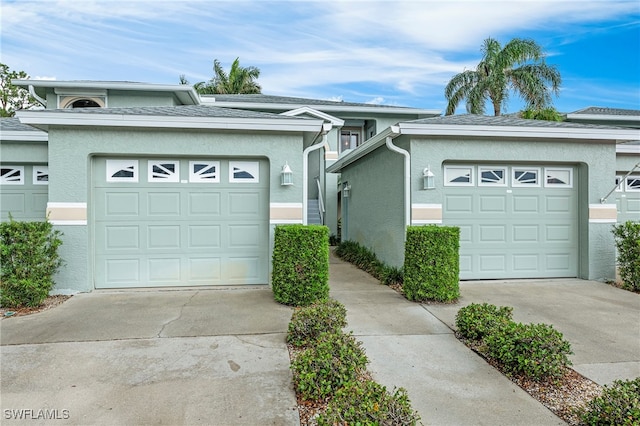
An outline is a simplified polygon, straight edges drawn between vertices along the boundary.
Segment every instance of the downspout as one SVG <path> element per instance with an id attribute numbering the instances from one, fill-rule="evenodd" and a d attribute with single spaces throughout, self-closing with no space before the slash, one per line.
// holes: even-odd
<path id="1" fill-rule="evenodd" d="M 405 239 L 406 237 L 406 229 L 411 223 L 411 189 L 410 166 L 410 153 L 403 149 L 393 145 L 392 140 L 401 134 L 398 126 L 391 126 L 391 135 L 386 137 L 386 145 L 388 149 L 404 156 L 404 187 L 405 191 L 404 196 L 405 205 L 404 207 L 405 213 L 404 217 L 405 227 Z"/>
<path id="2" fill-rule="evenodd" d="M 47 104 L 47 101 L 35 93 L 35 90 L 33 85 L 29 85 L 28 88 L 29 94 L 46 108 Z"/>
<path id="3" fill-rule="evenodd" d="M 327 134 L 331 129 L 331 123 L 323 123 L 322 130 L 314 137 L 313 141 L 317 140 L 319 136 L 322 136 L 322 140 L 316 144 L 312 144 L 303 151 L 303 224 L 307 226 L 308 220 L 308 170 L 309 154 L 313 151 L 317 150 L 325 146 L 327 139 Z"/>

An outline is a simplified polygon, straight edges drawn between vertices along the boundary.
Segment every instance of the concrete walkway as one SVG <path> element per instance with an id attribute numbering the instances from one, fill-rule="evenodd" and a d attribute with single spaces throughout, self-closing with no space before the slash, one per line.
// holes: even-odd
<path id="1" fill-rule="evenodd" d="M 238 288 L 96 292 L 78 295 L 50 311 L 0 321 L 0 382 L 2 424 L 34 424 L 34 420 L 15 421 L 13 416 L 34 417 L 44 414 L 59 418 L 36 424 L 117 425 L 161 424 L 178 425 L 299 425 L 285 336 L 292 309 L 275 303 L 269 287 Z M 332 256 L 330 260 L 331 295 L 345 304 L 348 312 L 348 327 L 365 346 L 374 378 L 389 388 L 404 386 L 426 425 L 559 425 L 562 421 L 459 342 L 452 333 L 456 310 L 471 302 L 485 302 L 513 306 L 516 321 L 543 322 L 554 324 L 573 345 L 575 369 L 600 383 L 610 383 L 613 379 L 640 376 L 640 296 L 602 284 L 579 280 L 481 282 L 461 283 L 462 301 L 453 305 L 422 305 L 410 302 L 358 269 Z"/>

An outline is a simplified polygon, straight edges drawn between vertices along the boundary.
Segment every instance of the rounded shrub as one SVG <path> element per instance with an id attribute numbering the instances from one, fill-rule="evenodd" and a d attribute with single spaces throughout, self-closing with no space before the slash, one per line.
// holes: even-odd
<path id="1" fill-rule="evenodd" d="M 614 381 L 612 385 L 605 385 L 601 395 L 592 399 L 586 406 L 579 411 L 581 423 L 587 425 L 610 425 L 631 426 L 640 424 L 640 377 L 630 380 L 623 381 L 619 380 Z"/>
<path id="2" fill-rule="evenodd" d="M 337 333 L 323 333 L 318 338 L 314 346 L 306 349 L 296 356 L 292 364 L 294 386 L 303 399 L 310 400 L 316 400 L 335 395 L 337 390 L 355 381 L 360 374 L 365 370 L 368 361 L 361 343 L 356 340 L 351 334 Z"/>
<path id="3" fill-rule="evenodd" d="M 283 304 L 297 306 L 306 306 L 320 300 L 326 300 L 329 295 L 328 273 L 329 269 L 329 230 L 326 226 L 314 225 L 280 225 L 275 228 L 272 264 L 272 288 L 275 300 Z"/>
<path id="4" fill-rule="evenodd" d="M 507 324 L 511 321 L 513 308 L 505 306 L 499 307 L 487 303 L 479 304 L 473 303 L 460 309 L 456 316 L 455 322 L 458 333 L 464 338 L 475 340 L 480 340 L 497 328 Z"/>
<path id="5" fill-rule="evenodd" d="M 570 343 L 564 339 L 562 333 L 554 329 L 552 325 L 542 324 L 524 324 L 511 322 L 503 326 L 495 329 L 485 337 L 488 356 L 500 363 L 505 373 L 510 374 L 521 374 L 533 380 L 539 380 L 549 377 L 561 377 L 564 373 L 564 369 L 572 364 L 567 356 L 572 354 Z"/>
<path id="6" fill-rule="evenodd" d="M 318 426 L 347 425 L 382 425 L 395 426 L 416 425 L 421 418 L 412 408 L 405 388 L 394 389 L 393 393 L 388 392 L 385 387 L 371 380 L 366 380 L 361 382 L 354 382 L 337 391 L 333 399 L 329 402 L 326 412 L 318 418 Z"/>
<path id="7" fill-rule="evenodd" d="M 315 341 L 320 334 L 328 332 L 331 333 L 339 333 L 342 328 L 346 326 L 346 309 L 342 304 L 334 299 L 329 299 L 326 301 L 321 301 L 305 307 L 295 308 L 288 326 L 287 342 L 297 347 L 309 345 Z"/>

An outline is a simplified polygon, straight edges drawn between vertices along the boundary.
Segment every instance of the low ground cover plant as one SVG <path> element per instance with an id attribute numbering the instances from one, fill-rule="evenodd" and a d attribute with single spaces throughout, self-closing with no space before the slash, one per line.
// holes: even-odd
<path id="1" fill-rule="evenodd" d="M 482 339 L 497 328 L 506 325 L 511 321 L 513 308 L 505 306 L 499 307 L 486 303 L 481 304 L 473 303 L 460 309 L 457 314 L 455 322 L 458 333 L 464 338 L 474 340 L 478 340 Z"/>
<path id="2" fill-rule="evenodd" d="M 314 225 L 280 225 L 275 227 L 272 263 L 272 288 L 275 300 L 280 303 L 293 306 L 306 306 L 318 301 L 327 299 L 329 295 L 328 273 L 329 269 L 329 230 L 326 226 Z"/>
<path id="3" fill-rule="evenodd" d="M 0 223 L 0 306 L 14 308 L 39 306 L 47 297 L 54 285 L 53 277 L 63 263 L 58 253 L 58 249 L 62 243 L 61 232 L 53 230 L 52 224 L 48 221 L 40 222 L 22 222 L 12 220 Z"/>
<path id="4" fill-rule="evenodd" d="M 336 248 L 335 254 L 342 259 L 365 271 L 386 285 L 397 284 L 402 284 L 403 278 L 403 272 L 401 268 L 394 267 L 387 265 L 378 259 L 374 252 L 354 241 L 342 241 Z"/>
<path id="5" fill-rule="evenodd" d="M 306 346 L 314 343 L 322 333 L 336 333 L 340 332 L 342 328 L 346 326 L 346 309 L 342 304 L 334 299 L 329 299 L 325 301 L 320 301 L 306 307 L 295 308 L 288 326 L 287 342 L 296 347 Z"/>
<path id="6" fill-rule="evenodd" d="M 292 363 L 294 386 L 304 399 L 311 400 L 319 400 L 335 394 L 337 390 L 355 381 L 365 370 L 368 361 L 361 343 L 350 334 L 340 333 L 333 333 L 322 333 L 317 339 L 314 344 L 301 352 Z"/>
<path id="7" fill-rule="evenodd" d="M 318 417 L 318 426 L 347 425 L 368 425 L 413 426 L 420 420 L 420 416 L 412 409 L 406 390 L 402 388 L 394 389 L 391 393 L 383 386 L 371 380 L 365 380 L 352 383 L 337 391 L 335 397 L 329 402 L 326 412 Z"/>
<path id="8" fill-rule="evenodd" d="M 628 221 L 622 224 L 615 225 L 612 231 L 614 235 L 617 252 L 617 260 L 623 288 L 640 293 L 640 222 Z"/>
<path id="9" fill-rule="evenodd" d="M 615 381 L 610 385 L 605 385 L 601 395 L 593 399 L 584 407 L 578 411 L 580 418 L 581 424 L 588 425 L 610 425 L 631 426 L 640 424 L 640 377 L 630 380 L 619 380 Z"/>

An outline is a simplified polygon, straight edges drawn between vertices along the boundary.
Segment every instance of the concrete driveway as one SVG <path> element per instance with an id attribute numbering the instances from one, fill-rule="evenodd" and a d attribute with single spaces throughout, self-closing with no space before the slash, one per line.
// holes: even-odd
<path id="1" fill-rule="evenodd" d="M 61 306 L 42 313 L 0 321 L 1 391 L 2 424 L 38 424 L 69 424 L 140 425 L 144 424 L 299 425 L 295 394 L 292 387 L 289 358 L 285 343 L 285 336 L 292 309 L 275 303 L 269 287 L 247 289 L 103 292 L 76 295 Z"/>

